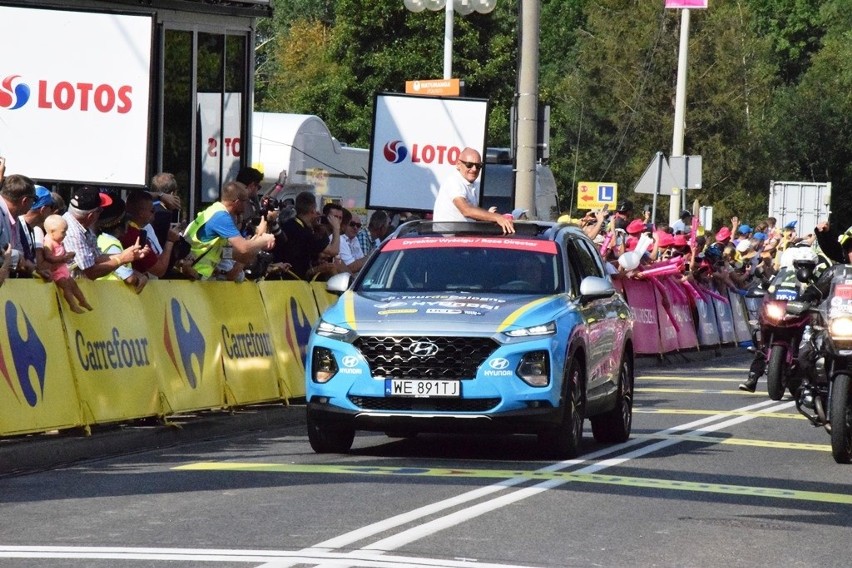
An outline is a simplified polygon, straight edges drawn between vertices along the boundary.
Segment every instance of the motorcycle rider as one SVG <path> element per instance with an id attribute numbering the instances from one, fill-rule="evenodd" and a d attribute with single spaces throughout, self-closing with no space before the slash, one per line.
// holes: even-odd
<path id="1" fill-rule="evenodd" d="M 815 286 L 817 280 L 821 280 L 832 270 L 825 270 L 845 253 L 840 250 L 852 252 L 852 227 L 846 232 L 844 244 L 839 243 L 835 235 L 833 240 L 826 223 L 822 223 L 815 229 L 818 241 L 818 251 L 812 251 L 811 247 L 803 244 L 786 249 L 780 259 L 781 270 L 792 268 L 796 270 L 796 278 L 776 281 L 767 286 L 762 286 L 770 293 L 774 293 L 777 288 L 793 288 L 797 287 L 796 281 L 810 283 L 800 298 L 804 302 L 807 291 Z M 758 379 L 766 372 L 767 363 L 766 345 L 758 345 L 754 357 L 750 366 L 748 378 L 738 386 L 739 390 L 755 393 Z M 831 281 L 829 276 L 821 297 L 827 294 Z M 823 244 L 827 247 L 831 254 L 827 254 Z M 765 341 L 770 338 L 760 338 Z"/>
<path id="2" fill-rule="evenodd" d="M 820 303 L 830 291 L 831 283 L 834 277 L 845 269 L 845 265 L 852 264 L 852 225 L 839 237 L 830 227 L 828 222 L 822 222 L 815 229 L 817 242 L 825 257 L 835 263 L 828 270 L 824 270 L 817 280 L 806 288 L 800 299 L 812 305 Z"/>

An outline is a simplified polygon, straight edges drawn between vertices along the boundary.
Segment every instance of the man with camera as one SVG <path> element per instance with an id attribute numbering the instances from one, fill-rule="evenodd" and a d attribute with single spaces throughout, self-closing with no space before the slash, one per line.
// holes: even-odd
<path id="1" fill-rule="evenodd" d="M 317 271 L 321 254 L 326 250 L 339 252 L 339 246 L 342 212 L 327 215 L 325 219 L 330 236 L 328 232 L 319 230 L 317 221 L 320 216 L 314 194 L 308 191 L 303 191 L 296 196 L 295 203 L 296 216 L 285 222 L 281 227 L 287 239 L 277 241 L 274 254 L 275 261 L 289 263 L 293 274 L 302 279 L 310 279 Z"/>
<path id="2" fill-rule="evenodd" d="M 259 252 L 271 250 L 275 243 L 275 237 L 267 231 L 266 220 L 261 221 L 254 235 L 248 238 L 242 235 L 234 220 L 241 217 L 249 197 L 247 187 L 239 182 L 233 181 L 225 184 L 221 193 L 221 199 L 200 213 L 184 232 L 184 238 L 189 242 L 191 249 L 188 257 L 179 264 L 181 271 L 197 273 L 200 279 L 211 279 L 214 275 L 217 266 L 227 254 L 235 261 L 248 266 L 254 262 Z"/>

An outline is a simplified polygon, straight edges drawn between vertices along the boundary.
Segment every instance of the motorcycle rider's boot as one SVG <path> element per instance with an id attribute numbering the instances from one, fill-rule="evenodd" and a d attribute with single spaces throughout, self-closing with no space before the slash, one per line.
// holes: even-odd
<path id="1" fill-rule="evenodd" d="M 750 373 L 746 381 L 739 385 L 739 390 L 746 391 L 754 393 L 756 389 L 758 380 L 758 376 L 754 373 Z"/>

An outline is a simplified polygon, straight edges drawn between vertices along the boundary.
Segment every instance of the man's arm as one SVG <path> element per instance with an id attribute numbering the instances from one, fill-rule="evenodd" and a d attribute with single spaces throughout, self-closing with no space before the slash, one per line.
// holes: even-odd
<path id="1" fill-rule="evenodd" d="M 228 238 L 233 250 L 234 260 L 246 264 L 251 264 L 259 251 L 272 249 L 275 243 L 275 239 L 273 235 L 267 233 L 256 235 L 250 239 L 246 239 L 240 235 Z"/>
<path id="2" fill-rule="evenodd" d="M 472 219 L 497 223 L 502 228 L 504 233 L 514 233 L 513 220 L 503 216 L 503 215 L 495 212 L 491 212 L 471 204 L 463 197 L 458 196 L 453 199 L 453 203 L 464 216 Z"/>

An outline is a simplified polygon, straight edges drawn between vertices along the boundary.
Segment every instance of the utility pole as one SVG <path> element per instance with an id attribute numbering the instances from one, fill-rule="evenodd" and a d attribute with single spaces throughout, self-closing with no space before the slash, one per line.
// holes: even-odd
<path id="1" fill-rule="evenodd" d="M 540 0 L 522 0 L 519 4 L 521 28 L 520 52 L 518 70 L 517 115 L 516 180 L 515 207 L 535 211 L 537 217 L 542 213 L 535 210 L 535 188 L 537 152 L 539 49 Z"/>
<path id="2" fill-rule="evenodd" d="M 671 156 L 684 156 L 684 140 L 687 72 L 688 62 L 688 41 L 690 21 L 690 9 L 682 9 L 677 79 L 673 139 L 672 151 Z M 677 191 L 673 191 L 670 198 L 669 219 L 670 225 L 677 221 L 683 208 L 682 202 L 685 198 L 686 189 L 682 188 Z"/>

